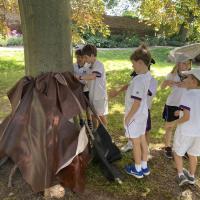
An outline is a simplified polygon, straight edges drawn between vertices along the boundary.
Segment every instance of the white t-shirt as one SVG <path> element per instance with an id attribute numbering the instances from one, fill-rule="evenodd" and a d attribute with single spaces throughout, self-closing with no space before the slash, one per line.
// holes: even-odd
<path id="1" fill-rule="evenodd" d="M 134 99 L 138 99 L 141 100 L 141 103 L 139 108 L 132 118 L 131 120 L 138 119 L 142 119 L 140 120 L 146 119 L 148 115 L 147 98 L 147 94 L 152 76 L 151 76 L 150 72 L 145 73 L 147 74 L 140 74 L 133 78 L 130 83 L 127 90 L 125 98 L 125 116 L 129 113 L 134 101 Z"/>
<path id="2" fill-rule="evenodd" d="M 152 105 L 152 101 L 154 96 L 155 96 L 157 90 L 158 82 L 157 81 L 153 76 L 150 81 L 150 85 L 148 91 L 147 100 L 147 104 L 149 111 L 151 109 Z"/>
<path id="3" fill-rule="evenodd" d="M 177 106 L 178 108 L 180 101 L 180 100 L 184 91 L 187 89 L 183 88 L 182 88 L 175 86 L 172 87 L 172 91 L 171 93 L 168 97 L 166 103 L 166 105 L 171 106 Z M 170 80 L 172 81 L 179 82 L 181 81 L 179 76 L 177 75 L 179 74 L 175 74 L 169 73 L 166 78 L 166 80 Z"/>
<path id="4" fill-rule="evenodd" d="M 190 110 L 190 117 L 189 121 L 187 121 L 177 126 L 177 131 L 180 131 L 181 134 L 187 136 L 196 137 L 200 137 L 200 89 L 189 89 L 191 90 L 186 90 L 183 94 L 180 103 L 180 108 Z M 181 113 L 180 118 L 182 115 Z"/>
<path id="5" fill-rule="evenodd" d="M 106 81 L 106 76 L 104 68 L 104 65 L 100 62 L 96 60 L 94 64 L 89 68 L 88 74 L 92 74 L 90 73 L 96 74 L 96 79 L 94 80 L 89 80 L 87 83 L 89 90 L 89 97 L 90 101 L 97 100 L 107 99 Z"/>
<path id="6" fill-rule="evenodd" d="M 89 67 L 89 66 L 86 62 L 83 67 L 81 67 L 76 63 L 74 64 L 73 65 L 74 71 L 74 75 L 77 76 L 81 76 L 87 74 Z M 80 82 L 84 84 L 83 92 L 84 91 L 85 92 L 89 91 L 87 84 L 87 81 L 83 80 L 80 80 Z"/>

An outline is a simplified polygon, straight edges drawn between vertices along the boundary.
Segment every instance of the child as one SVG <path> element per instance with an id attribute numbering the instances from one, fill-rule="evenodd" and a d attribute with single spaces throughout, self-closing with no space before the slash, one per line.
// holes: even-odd
<path id="1" fill-rule="evenodd" d="M 180 111 L 180 118 L 176 120 L 169 123 L 169 126 L 173 126 L 178 125 L 175 132 L 174 141 L 173 147 L 176 166 L 178 173 L 179 186 L 187 184 L 195 184 L 195 175 L 197 164 L 197 156 L 200 156 L 200 115 L 199 117 L 200 109 L 200 68 L 197 68 L 190 71 L 185 72 L 188 76 L 181 85 L 187 89 L 183 94 L 180 101 L 180 107 L 182 111 Z M 183 168 L 183 163 L 182 158 L 187 151 L 189 158 L 189 172 Z"/>
<path id="2" fill-rule="evenodd" d="M 79 77 L 87 73 L 88 67 L 85 61 L 85 59 L 82 53 L 82 50 L 81 49 L 77 49 L 75 52 L 76 59 L 76 63 L 73 65 L 74 71 L 74 75 L 77 77 Z M 87 82 L 82 80 L 81 79 L 81 83 L 85 84 L 84 85 L 83 91 L 86 97 L 89 98 L 89 90 L 87 86 Z M 86 110 L 87 120 L 88 126 L 92 129 L 91 117 L 89 112 L 87 111 Z M 79 117 L 80 123 L 81 128 L 84 124 L 84 122 L 82 114 Z"/>
<path id="3" fill-rule="evenodd" d="M 83 47 L 82 51 L 87 63 L 91 64 L 91 66 L 89 69 L 88 73 L 79 77 L 80 80 L 87 80 L 89 91 L 89 99 L 91 103 L 94 107 L 99 117 L 104 125 L 107 126 L 107 121 L 106 116 L 108 113 L 108 102 L 106 86 L 106 76 L 104 68 L 104 65 L 96 59 L 97 54 L 97 50 L 95 46 L 93 45 L 88 44 Z M 94 128 L 97 128 L 98 124 L 98 122 L 93 115 Z"/>
<path id="4" fill-rule="evenodd" d="M 125 102 L 125 113 L 124 122 L 126 133 L 125 132 L 126 137 L 130 139 L 133 145 L 133 152 L 135 163 L 134 165 L 127 165 L 125 168 L 126 173 L 130 174 L 137 178 L 142 178 L 146 175 L 150 175 L 150 171 L 147 165 L 148 148 L 145 136 L 146 124 L 148 115 L 147 98 L 147 93 L 149 88 L 151 77 L 148 67 L 151 61 L 151 55 L 144 45 L 143 45 L 138 48 L 135 51 L 131 56 L 130 59 L 133 65 L 134 70 L 138 75 L 133 78 L 129 85 L 126 93 Z"/>
<path id="5" fill-rule="evenodd" d="M 172 87 L 172 91 L 170 95 L 168 96 L 166 104 L 163 113 L 163 117 L 165 121 L 165 127 L 164 125 L 165 133 L 165 148 L 164 153 L 166 157 L 170 159 L 173 158 L 172 150 L 171 145 L 171 138 L 174 127 L 169 127 L 168 123 L 178 119 L 178 116 L 175 116 L 175 112 L 180 109 L 179 108 L 179 103 L 182 95 L 185 89 L 184 88 L 180 88 L 176 86 L 176 83 L 181 82 L 184 77 L 182 74 L 182 71 L 190 70 L 191 68 L 191 60 L 186 55 L 182 54 L 177 54 L 175 60 L 176 64 L 171 73 L 168 74 L 166 79 L 161 85 L 161 89 L 163 89 L 167 87 L 167 86 Z"/>
<path id="6" fill-rule="evenodd" d="M 146 135 L 147 144 L 149 145 L 150 140 L 149 139 L 149 133 L 151 129 L 151 118 L 150 111 L 152 104 L 153 97 L 155 96 L 157 89 L 157 81 L 153 76 L 151 79 L 149 88 L 147 96 L 148 114 L 147 124 L 146 126 L 146 130 L 145 137 Z M 127 152 L 133 148 L 131 140 L 127 140 L 129 141 L 121 148 L 121 150 L 123 153 Z M 117 91 L 112 91 L 110 94 L 111 97 L 115 97 L 116 96 L 123 91 L 127 90 L 128 86 L 129 85 L 124 85 Z M 153 59 L 151 59 L 151 62 L 148 69 L 150 70 L 150 68 L 151 64 L 155 64 L 155 60 Z M 134 72 L 133 71 L 131 75 L 133 79 L 137 74 Z"/>

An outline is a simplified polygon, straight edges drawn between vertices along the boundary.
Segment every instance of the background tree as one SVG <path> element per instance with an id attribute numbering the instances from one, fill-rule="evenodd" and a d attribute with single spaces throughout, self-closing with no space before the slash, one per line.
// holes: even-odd
<path id="1" fill-rule="evenodd" d="M 98 32 L 102 33 L 104 36 L 109 35 L 109 30 L 108 26 L 105 25 L 103 21 L 103 16 L 105 13 L 105 2 L 102 0 L 71 0 L 72 14 L 72 30 L 73 42 L 77 42 L 81 41 L 81 35 L 86 32 L 89 31 L 93 33 L 94 35 L 97 31 Z M 5 34 L 6 32 L 6 14 L 8 11 L 19 12 L 18 9 L 18 5 L 17 0 L 0 0 L 0 7 L 1 5 L 0 11 L 1 15 L 0 16 L 0 29 L 1 33 Z"/>
<path id="2" fill-rule="evenodd" d="M 155 27 L 159 32 L 165 36 L 169 36 L 174 34 L 179 35 L 181 41 L 185 41 L 188 36 L 194 34 L 200 29 L 200 1 L 198 0 L 175 0 L 177 1 L 171 0 L 141 0 L 138 12 L 138 17 L 139 15 L 141 19 L 146 20 L 151 24 L 155 26 Z"/>

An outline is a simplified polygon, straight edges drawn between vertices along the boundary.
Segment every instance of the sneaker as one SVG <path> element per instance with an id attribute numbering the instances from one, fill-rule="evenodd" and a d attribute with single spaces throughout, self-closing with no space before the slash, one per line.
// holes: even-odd
<path id="1" fill-rule="evenodd" d="M 142 168 L 143 175 L 148 176 L 150 174 L 150 170 L 148 166 L 147 168 L 144 169 Z"/>
<path id="2" fill-rule="evenodd" d="M 144 176 L 142 170 L 138 172 L 135 167 L 134 165 L 129 165 L 125 166 L 125 171 L 126 173 L 135 177 L 139 179 L 143 178 Z"/>
<path id="3" fill-rule="evenodd" d="M 180 175 L 182 176 L 178 177 L 178 182 L 179 186 L 181 186 L 189 184 L 189 181 L 185 175 Z"/>
<path id="4" fill-rule="evenodd" d="M 195 178 L 191 176 L 188 170 L 184 169 L 183 168 L 183 172 L 187 179 L 188 179 L 189 183 L 190 184 L 194 185 L 195 183 Z"/>
<path id="5" fill-rule="evenodd" d="M 132 144 L 129 140 L 121 149 L 121 152 L 124 153 L 125 153 L 133 149 Z"/>
<path id="6" fill-rule="evenodd" d="M 165 147 L 164 151 L 164 155 L 168 158 L 171 159 L 173 158 L 172 148 L 170 147 Z"/>

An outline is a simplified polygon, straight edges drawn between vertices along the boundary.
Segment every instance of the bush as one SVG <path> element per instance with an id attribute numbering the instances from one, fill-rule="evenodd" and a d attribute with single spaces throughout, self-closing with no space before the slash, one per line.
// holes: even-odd
<path id="1" fill-rule="evenodd" d="M 7 39 L 5 38 L 1 35 L 0 36 L 0 46 L 3 47 L 7 46 Z"/>
<path id="2" fill-rule="evenodd" d="M 21 36 L 14 36 L 4 37 L 0 35 L 0 46 L 4 46 L 2 47 L 9 46 L 22 46 L 23 44 L 23 37 Z"/>
<path id="3" fill-rule="evenodd" d="M 120 35 L 109 35 L 111 36 L 105 38 L 100 34 L 98 34 L 94 35 L 89 32 L 88 32 L 83 35 L 82 36 L 85 42 L 85 43 L 89 43 L 93 44 L 98 47 L 105 48 L 127 48 L 136 47 L 140 45 L 143 42 L 150 46 L 167 46 L 165 45 L 174 46 L 181 46 L 186 44 L 180 40 L 179 36 L 173 36 L 169 38 L 166 38 L 160 35 L 156 36 L 147 36 L 143 37 L 143 38 L 133 34 L 134 35 L 128 35 L 124 34 Z"/>
<path id="4" fill-rule="evenodd" d="M 99 34 L 93 35 L 88 33 L 84 35 L 83 34 L 83 39 L 84 39 L 86 43 L 90 43 L 93 44 L 98 47 L 105 48 L 120 48 L 134 47 L 138 46 L 141 42 L 141 41 L 139 37 L 135 35 L 129 36 L 122 34 L 124 35 L 112 35 L 106 38 Z"/>
<path id="5" fill-rule="evenodd" d="M 14 37 L 9 37 L 7 40 L 7 46 L 22 46 L 23 44 L 23 37 L 21 36 L 12 36 Z"/>

